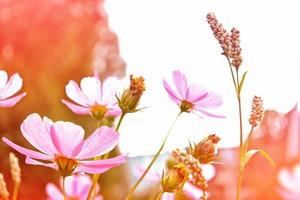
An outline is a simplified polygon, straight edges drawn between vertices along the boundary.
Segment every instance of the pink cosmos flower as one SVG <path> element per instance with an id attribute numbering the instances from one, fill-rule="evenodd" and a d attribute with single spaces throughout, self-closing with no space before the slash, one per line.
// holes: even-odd
<path id="1" fill-rule="evenodd" d="M 81 127 L 70 122 L 65 122 L 61 121 L 53 122 L 45 116 L 42 120 L 39 115 L 34 113 L 28 116 L 21 125 L 21 131 L 26 140 L 41 152 L 39 152 L 24 148 L 3 137 L 2 140 L 17 151 L 26 156 L 26 163 L 29 164 L 45 166 L 59 170 L 62 176 L 67 176 L 79 172 L 84 172 L 92 174 L 97 173 L 102 173 L 111 168 L 118 166 L 126 161 L 126 155 L 121 155 L 110 159 L 102 160 L 89 160 L 96 156 L 102 155 L 112 150 L 116 145 L 118 141 L 119 135 L 114 128 L 110 128 L 106 126 L 96 129 L 93 134 L 89 136 L 85 141 L 84 138 L 84 131 Z"/>
<path id="2" fill-rule="evenodd" d="M 66 193 L 67 199 L 78 200 L 86 200 L 87 197 L 91 186 L 92 186 L 92 182 L 89 176 L 85 175 L 73 175 L 65 178 L 64 188 Z M 62 191 L 55 185 L 49 182 L 46 186 L 46 190 L 48 197 L 49 200 L 64 200 L 64 197 Z M 101 200 L 103 199 L 101 195 L 97 195 L 99 196 L 96 196 L 95 200 Z M 96 187 L 96 193 L 100 192 L 99 191 L 99 187 L 100 186 Z M 61 181 L 61 189 L 62 187 L 62 179 Z"/>
<path id="3" fill-rule="evenodd" d="M 174 91 L 167 82 L 166 80 L 163 80 L 163 84 L 171 100 L 172 100 L 178 104 L 182 112 L 187 112 L 198 111 L 198 112 L 211 117 L 224 118 L 224 116 L 213 114 L 207 111 L 207 109 L 217 108 L 222 104 L 222 100 L 221 96 L 212 92 L 208 91 L 204 88 L 198 85 L 193 84 L 188 86 L 186 77 L 183 73 L 176 69 L 173 73 L 173 79 L 177 92 Z"/>
<path id="4" fill-rule="evenodd" d="M 11 107 L 13 106 L 23 98 L 26 94 L 25 92 L 19 95 L 12 97 L 13 95 L 19 91 L 22 87 L 22 78 L 17 73 L 13 74 L 9 80 L 8 81 L 8 76 L 6 72 L 2 70 L 0 70 L 0 107 Z"/>
<path id="5" fill-rule="evenodd" d="M 81 80 L 79 87 L 77 83 L 71 80 L 66 86 L 66 93 L 69 98 L 73 100 L 76 104 L 67 101 L 62 98 L 62 102 L 76 114 L 83 115 L 91 114 L 95 118 L 99 120 L 104 117 L 113 116 L 117 116 L 121 114 L 121 110 L 118 105 L 116 97 L 115 97 L 118 84 L 118 79 L 114 77 L 109 77 L 102 83 L 95 77 L 86 77 Z"/>

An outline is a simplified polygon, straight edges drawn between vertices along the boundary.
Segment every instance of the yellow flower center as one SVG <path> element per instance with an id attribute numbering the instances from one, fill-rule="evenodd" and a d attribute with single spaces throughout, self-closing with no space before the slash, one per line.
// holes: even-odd
<path id="1" fill-rule="evenodd" d="M 70 176 L 73 172 L 76 167 L 77 167 L 78 163 L 78 161 L 74 159 L 67 158 L 63 156 L 56 156 L 55 159 L 55 161 L 58 166 L 60 172 L 62 176 Z"/>
<path id="2" fill-rule="evenodd" d="M 100 121 L 102 118 L 103 120 L 103 118 L 108 110 L 106 107 L 106 106 L 98 104 L 95 105 L 90 108 L 91 114 L 92 112 L 92 115 L 95 119 Z"/>
<path id="3" fill-rule="evenodd" d="M 186 100 L 182 100 L 180 106 L 181 111 L 184 112 L 191 112 L 192 108 L 193 109 L 194 106 L 195 105 Z"/>

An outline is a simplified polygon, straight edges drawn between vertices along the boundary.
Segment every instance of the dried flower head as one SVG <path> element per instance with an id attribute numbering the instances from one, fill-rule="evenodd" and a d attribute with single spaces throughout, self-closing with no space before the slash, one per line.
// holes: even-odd
<path id="1" fill-rule="evenodd" d="M 221 53 L 227 57 L 229 57 L 230 53 L 230 44 L 231 40 L 230 35 L 227 31 L 222 25 L 223 24 L 219 23 L 214 13 L 208 13 L 207 16 L 207 20 L 212 30 L 215 37 L 218 41 L 220 44 L 223 50 L 223 53 Z"/>
<path id="2" fill-rule="evenodd" d="M 184 184 L 188 179 L 189 173 L 188 169 L 186 168 L 184 164 L 180 163 L 175 165 L 167 172 L 167 175 L 163 175 L 161 180 L 161 184 L 164 192 L 175 192 L 181 190 Z"/>
<path id="3" fill-rule="evenodd" d="M 18 184 L 21 182 L 21 170 L 19 164 L 18 158 L 16 157 L 14 153 L 10 152 L 9 154 L 10 170 L 13 181 Z"/>
<path id="4" fill-rule="evenodd" d="M 250 126 L 251 124 L 253 128 L 257 126 L 260 121 L 261 123 L 263 116 L 264 112 L 263 105 L 263 100 L 260 98 L 262 97 L 254 96 L 252 102 L 252 108 L 251 113 L 249 119 Z"/>
<path id="5" fill-rule="evenodd" d="M 130 84 L 129 88 L 124 91 L 121 97 L 122 98 L 118 98 L 118 103 L 123 113 L 130 113 L 138 111 L 137 107 L 139 103 L 140 99 L 143 94 L 143 93 L 145 90 L 145 82 L 144 84 L 145 79 L 142 76 L 138 77 L 133 77 L 133 75 L 130 75 Z"/>
<path id="6" fill-rule="evenodd" d="M 0 197 L 5 200 L 8 200 L 9 197 L 9 193 L 6 186 L 6 181 L 5 183 L 4 177 L 2 173 L 0 173 Z"/>
<path id="7" fill-rule="evenodd" d="M 200 161 L 200 163 L 205 164 L 216 160 L 217 147 L 217 143 L 218 143 L 220 139 L 216 134 L 212 134 L 202 140 L 192 149 L 192 153 L 194 157 Z"/>
<path id="8" fill-rule="evenodd" d="M 242 63 L 243 60 L 241 54 L 240 39 L 240 31 L 235 28 L 234 27 L 231 31 L 230 40 L 231 47 L 230 49 L 230 53 L 231 63 L 234 67 L 238 69 Z"/>
<path id="9" fill-rule="evenodd" d="M 203 193 L 203 199 L 206 199 L 207 197 L 206 193 L 208 185 L 207 186 L 207 181 L 202 172 L 202 167 L 198 159 L 195 158 L 185 150 L 176 149 L 171 153 L 174 159 L 175 159 L 180 163 L 184 164 L 187 169 L 188 169 L 190 173 L 190 177 L 189 181 L 193 184 L 202 189 Z"/>
<path id="10" fill-rule="evenodd" d="M 234 28 L 233 27 L 230 34 L 224 27 L 223 27 L 221 23 L 219 23 L 214 13 L 208 13 L 207 16 L 207 20 L 211 28 L 216 39 L 217 39 L 221 46 L 223 50 L 222 54 L 227 57 L 227 58 L 231 64 L 233 66 L 237 69 L 239 69 L 240 65 L 241 65 L 243 60 L 241 55 L 240 38 L 240 33 L 238 29 Z"/>

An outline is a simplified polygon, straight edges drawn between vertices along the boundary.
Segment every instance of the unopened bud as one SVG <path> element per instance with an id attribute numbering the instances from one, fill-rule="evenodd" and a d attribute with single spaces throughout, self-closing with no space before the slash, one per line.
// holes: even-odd
<path id="1" fill-rule="evenodd" d="M 249 118 L 249 122 L 252 127 L 256 127 L 258 124 L 258 123 L 262 121 L 263 116 L 264 112 L 263 105 L 263 100 L 260 98 L 262 97 L 254 96 L 252 102 L 252 107 L 251 114 Z"/>
<path id="2" fill-rule="evenodd" d="M 124 91 L 122 95 L 118 100 L 119 107 L 120 107 L 123 113 L 130 113 L 135 112 L 137 111 L 137 107 L 139 103 L 140 99 L 143 94 L 143 93 L 145 90 L 144 78 L 142 76 L 138 77 L 133 77 L 133 75 L 131 75 L 130 78 L 130 84 L 129 88 Z"/>
<path id="3" fill-rule="evenodd" d="M 8 200 L 9 196 L 9 193 L 7 189 L 6 183 L 4 179 L 4 177 L 2 173 L 0 173 L 0 197 L 4 200 Z"/>
<path id="4" fill-rule="evenodd" d="M 14 182 L 19 184 L 21 181 L 21 170 L 19 165 L 18 158 L 11 152 L 10 154 L 9 152 L 9 157 L 10 167 L 11 175 Z"/>
<path id="5" fill-rule="evenodd" d="M 175 192 L 181 189 L 186 181 L 188 180 L 189 173 L 186 167 L 181 163 L 175 165 L 168 171 L 167 175 L 163 176 L 161 180 L 161 184 L 164 192 Z"/>
<path id="6" fill-rule="evenodd" d="M 217 153 L 217 143 L 218 143 L 220 139 L 216 134 L 212 134 L 202 140 L 197 144 L 193 150 L 193 156 L 199 160 L 201 164 L 206 164 L 215 160 L 216 160 L 215 154 Z"/>

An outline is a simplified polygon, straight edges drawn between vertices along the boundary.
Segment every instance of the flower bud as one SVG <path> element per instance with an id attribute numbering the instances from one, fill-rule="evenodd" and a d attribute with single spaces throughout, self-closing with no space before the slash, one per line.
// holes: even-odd
<path id="1" fill-rule="evenodd" d="M 186 167 L 181 163 L 174 165 L 168 172 L 167 175 L 163 176 L 161 180 L 161 184 L 164 192 L 175 192 L 181 189 L 186 181 L 188 180 L 189 173 Z"/>
<path id="2" fill-rule="evenodd" d="M 141 97 L 143 94 L 143 93 L 145 90 L 144 78 L 142 76 L 138 77 L 133 77 L 133 75 L 131 75 L 130 78 L 130 84 L 129 88 L 124 91 L 121 97 L 122 98 L 118 98 L 118 103 L 123 113 L 130 113 L 138 111 L 137 108 L 138 105 Z"/>
<path id="3" fill-rule="evenodd" d="M 217 143 L 218 143 L 220 139 L 216 134 L 212 134 L 210 135 L 199 142 L 194 148 L 192 153 L 195 158 L 199 160 L 201 164 L 206 164 L 212 161 L 216 160 L 215 153 L 216 155 L 217 149 Z"/>
<path id="4" fill-rule="evenodd" d="M 12 152 L 10 153 L 9 154 L 10 169 L 12 177 L 12 178 L 14 182 L 19 184 L 21 181 L 21 170 L 19 164 L 18 159 Z"/>
<path id="5" fill-rule="evenodd" d="M 6 183 L 5 181 L 2 173 L 0 173 L 0 197 L 4 200 L 8 200 L 9 198 L 9 193 L 7 189 Z"/>
<path id="6" fill-rule="evenodd" d="M 262 97 L 254 96 L 252 102 L 252 107 L 251 114 L 249 118 L 249 122 L 252 127 L 256 127 L 258 124 L 258 123 L 262 121 L 263 116 L 264 112 L 263 105 L 263 100 L 260 98 Z"/>

